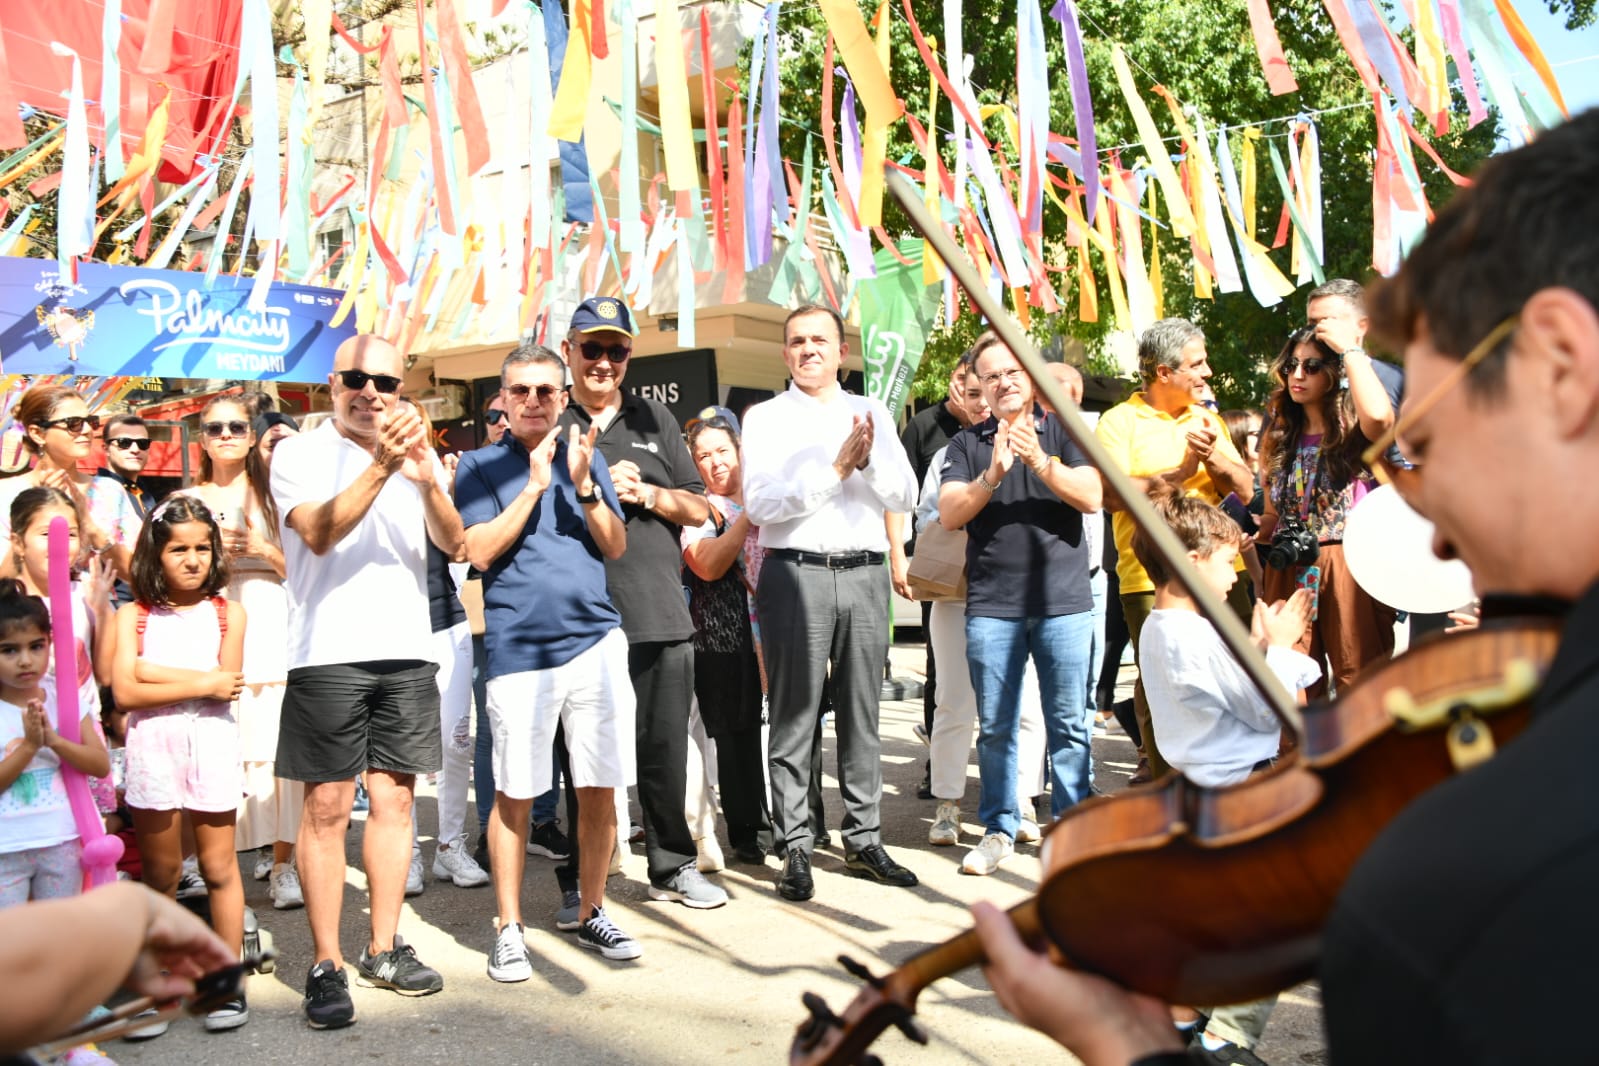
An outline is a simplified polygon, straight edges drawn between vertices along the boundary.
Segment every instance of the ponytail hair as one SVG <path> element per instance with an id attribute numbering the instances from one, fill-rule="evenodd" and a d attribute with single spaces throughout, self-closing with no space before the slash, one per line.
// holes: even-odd
<path id="1" fill-rule="evenodd" d="M 15 630 L 24 626 L 32 626 L 48 636 L 51 630 L 50 614 L 43 600 L 39 597 L 27 593 L 20 582 L 14 579 L 0 579 L 0 638 L 8 635 Z"/>

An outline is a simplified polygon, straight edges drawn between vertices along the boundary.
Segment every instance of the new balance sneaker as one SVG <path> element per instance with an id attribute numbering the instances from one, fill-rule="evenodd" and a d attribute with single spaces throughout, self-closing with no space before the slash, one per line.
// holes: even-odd
<path id="1" fill-rule="evenodd" d="M 440 843 L 436 848 L 432 872 L 435 879 L 452 881 L 458 887 L 477 887 L 489 883 L 490 875 L 465 851 L 465 839 L 464 835 L 451 844 Z"/>
<path id="2" fill-rule="evenodd" d="M 692 863 L 687 863 L 678 869 L 666 882 L 658 884 L 652 881 L 648 890 L 649 899 L 661 901 L 676 901 L 695 909 L 712 909 L 723 905 L 729 900 L 725 890 L 709 882 Z"/>
<path id="3" fill-rule="evenodd" d="M 521 923 L 509 923 L 499 933 L 489 955 L 488 976 L 496 982 L 514 983 L 528 980 L 532 974 L 531 960 L 524 939 L 524 930 Z"/>
<path id="4" fill-rule="evenodd" d="M 404 892 L 405 898 L 411 898 L 421 895 L 425 890 L 425 881 L 423 875 L 423 868 L 420 851 L 414 849 L 408 871 Z"/>
<path id="5" fill-rule="evenodd" d="M 967 853 L 962 862 L 961 869 L 965 874 L 986 875 L 993 873 L 1005 859 L 1013 854 L 1014 846 L 1010 837 L 1002 833 L 987 833 L 976 847 Z"/>
<path id="6" fill-rule="evenodd" d="M 618 961 L 637 959 L 643 954 L 639 944 L 613 924 L 600 906 L 592 907 L 590 915 L 578 928 L 578 941 L 581 946 L 600 952 L 605 958 Z"/>
<path id="7" fill-rule="evenodd" d="M 282 910 L 298 908 L 304 905 L 303 893 L 297 874 L 296 868 L 291 864 L 283 863 L 274 866 L 269 881 L 269 894 L 275 909 Z"/>
<path id="8" fill-rule="evenodd" d="M 249 1021 L 249 1013 L 245 997 L 242 993 L 231 998 L 220 1006 L 208 1012 L 203 1019 L 203 1026 L 206 1031 L 213 1032 L 227 1031 L 241 1027 Z"/>
<path id="9" fill-rule="evenodd" d="M 957 802 L 945 800 L 939 802 L 932 825 L 929 831 L 929 844 L 936 846 L 952 846 L 958 843 L 960 831 L 961 812 Z"/>
<path id="10" fill-rule="evenodd" d="M 725 867 L 725 859 L 719 842 L 713 834 L 696 839 L 696 868 L 702 873 L 712 873 L 722 871 Z"/>
<path id="11" fill-rule="evenodd" d="M 568 932 L 577 931 L 581 926 L 581 896 L 578 888 L 561 886 L 561 904 L 556 913 L 555 925 L 558 930 Z"/>
<path id="12" fill-rule="evenodd" d="M 423 996 L 442 991 L 443 979 L 439 973 L 423 964 L 417 957 L 415 950 L 396 933 L 391 949 L 372 956 L 364 948 L 357 964 L 357 982 L 363 986 L 385 988 L 407 996 Z"/>
<path id="13" fill-rule="evenodd" d="M 183 861 L 180 877 L 176 892 L 176 898 L 181 899 L 208 895 L 208 889 L 199 871 L 197 858 L 191 857 Z"/>
<path id="14" fill-rule="evenodd" d="M 1042 839 L 1042 835 L 1037 819 L 1035 806 L 1032 800 L 1028 799 L 1020 802 L 1020 823 L 1016 837 L 1016 843 L 1036 843 Z"/>
<path id="15" fill-rule="evenodd" d="M 271 874 L 274 864 L 272 848 L 268 846 L 257 851 L 252 872 L 253 880 L 258 881 L 266 881 Z"/>
<path id="16" fill-rule="evenodd" d="M 333 1029 L 348 1026 L 355 1021 L 353 1002 L 348 991 L 348 978 L 342 967 L 336 967 L 331 960 L 321 960 L 308 973 L 302 1006 L 309 1026 L 314 1029 Z"/>
<path id="17" fill-rule="evenodd" d="M 526 848 L 526 854 L 538 855 L 559 861 L 567 859 L 571 852 L 570 842 L 560 828 L 558 821 L 553 820 L 540 824 L 535 824 L 531 827 Z"/>

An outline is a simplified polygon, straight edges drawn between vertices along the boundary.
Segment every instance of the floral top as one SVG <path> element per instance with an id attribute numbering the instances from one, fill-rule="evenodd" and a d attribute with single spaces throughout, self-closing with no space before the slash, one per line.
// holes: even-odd
<path id="1" fill-rule="evenodd" d="M 1316 535 L 1320 544 L 1342 542 L 1348 513 L 1375 485 L 1367 476 L 1357 476 L 1341 486 L 1333 484 L 1322 460 L 1320 434 L 1306 434 L 1301 437 L 1298 450 L 1274 480 L 1271 489 L 1271 497 L 1279 515 L 1295 514 L 1303 519 L 1307 528 Z"/>
<path id="2" fill-rule="evenodd" d="M 89 507 L 89 516 L 93 523 L 106 532 L 113 544 L 130 548 L 134 546 L 143 523 L 143 519 L 121 483 L 110 477 L 97 475 L 91 478 L 85 492 Z M 11 531 L 10 515 L 12 503 L 26 489 L 36 487 L 31 479 L 23 474 L 0 481 L 0 537 L 9 538 Z"/>

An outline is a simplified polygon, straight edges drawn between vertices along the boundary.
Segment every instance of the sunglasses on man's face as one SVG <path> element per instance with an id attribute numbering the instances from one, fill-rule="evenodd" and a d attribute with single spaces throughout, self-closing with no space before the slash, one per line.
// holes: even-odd
<path id="1" fill-rule="evenodd" d="M 361 391 L 369 381 L 379 394 L 392 394 L 397 392 L 402 382 L 399 377 L 378 374 L 374 375 L 358 369 L 347 369 L 336 372 L 345 388 L 355 391 Z"/>
<path id="2" fill-rule="evenodd" d="M 106 441 L 111 446 L 123 450 L 137 450 L 142 452 L 150 450 L 152 441 L 148 438 L 117 437 Z"/>
<path id="3" fill-rule="evenodd" d="M 224 430 L 229 435 L 236 438 L 245 436 L 250 427 L 249 422 L 235 421 L 222 421 L 206 422 L 201 427 L 207 438 L 215 440 L 221 438 L 224 434 Z"/>
<path id="4" fill-rule="evenodd" d="M 75 416 L 77 415 L 39 421 L 34 424 L 44 429 L 60 428 L 75 436 L 82 433 L 86 427 L 90 430 L 98 430 L 100 423 L 100 417 L 96 415 Z"/>
<path id="5" fill-rule="evenodd" d="M 507 386 L 505 390 L 512 399 L 526 404 L 531 394 L 540 405 L 548 404 L 558 392 L 562 391 L 559 387 L 547 384 L 535 386 L 520 383 Z"/>
<path id="6" fill-rule="evenodd" d="M 607 359 L 614 364 L 624 363 L 631 353 L 631 347 L 622 344 L 606 345 L 591 341 L 586 341 L 579 344 L 579 349 L 584 358 L 590 361 L 598 361 L 603 358 Z"/>
<path id="7" fill-rule="evenodd" d="M 487 425 L 492 426 L 497 425 L 506 418 L 506 411 L 502 409 L 488 409 L 484 415 L 484 420 Z"/>

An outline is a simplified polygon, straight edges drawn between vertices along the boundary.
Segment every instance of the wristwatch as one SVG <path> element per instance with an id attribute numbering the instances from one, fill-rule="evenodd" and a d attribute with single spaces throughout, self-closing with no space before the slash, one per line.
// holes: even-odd
<path id="1" fill-rule="evenodd" d="M 646 486 L 644 490 L 642 504 L 645 509 L 649 511 L 653 511 L 658 499 L 658 492 L 656 488 L 652 486 Z"/>
<path id="2" fill-rule="evenodd" d="M 597 489 L 591 485 L 591 489 L 589 493 L 577 493 L 575 497 L 578 502 L 585 505 L 597 503 L 600 499 Z"/>

